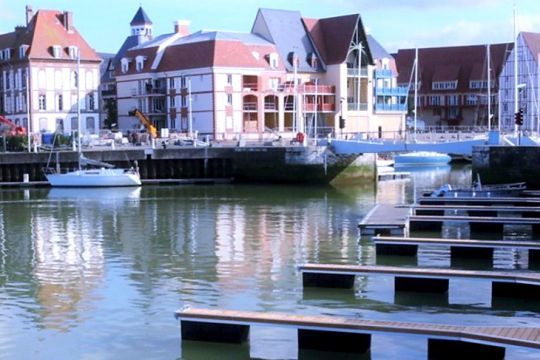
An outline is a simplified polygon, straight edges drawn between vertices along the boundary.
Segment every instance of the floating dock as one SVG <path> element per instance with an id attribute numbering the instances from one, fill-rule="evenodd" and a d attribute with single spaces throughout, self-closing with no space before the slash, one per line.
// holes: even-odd
<path id="1" fill-rule="evenodd" d="M 524 249 L 529 251 L 529 263 L 540 261 L 540 242 L 530 241 L 513 241 L 491 240 L 476 240 L 454 239 L 428 238 L 394 237 L 385 237 L 377 236 L 372 238 L 376 248 L 376 255 L 394 255 L 417 256 L 418 246 L 435 246 L 450 247 L 450 254 L 451 258 L 470 258 L 493 259 L 493 255 L 494 249 L 508 248 L 511 249 Z"/>
<path id="2" fill-rule="evenodd" d="M 486 205 L 411 205 L 411 211 L 412 215 L 443 215 L 453 213 L 465 213 L 469 216 L 479 216 L 494 217 L 499 216 L 502 214 L 507 214 L 518 215 L 523 217 L 536 218 L 540 218 L 540 207 L 528 206 L 510 206 L 494 205 L 490 206 Z"/>
<path id="3" fill-rule="evenodd" d="M 492 282 L 492 297 L 512 297 L 524 299 L 540 300 L 540 274 L 530 273 L 461 270 L 431 268 L 409 268 L 385 266 L 350 265 L 332 264 L 307 264 L 299 267 L 305 287 L 354 288 L 355 275 L 384 274 L 394 276 L 395 291 L 409 291 L 425 293 L 448 293 L 450 278 L 467 278 L 475 280 L 486 280 Z"/>
<path id="4" fill-rule="evenodd" d="M 502 233 L 505 225 L 524 225 L 531 226 L 533 233 L 540 233 L 540 218 L 505 217 L 490 217 L 468 216 L 446 216 L 418 215 L 412 215 L 408 217 L 410 231 L 424 230 L 437 231 L 441 230 L 444 222 L 454 222 L 465 223 L 469 225 L 472 232 Z"/>
<path id="5" fill-rule="evenodd" d="M 358 226 L 362 235 L 408 235 L 407 220 L 411 209 L 407 206 L 398 206 L 383 204 L 377 204 L 370 211 L 360 222 Z"/>
<path id="6" fill-rule="evenodd" d="M 436 358 L 450 354 L 456 358 L 469 358 L 478 354 L 478 358 L 503 359 L 505 355 L 505 345 L 540 349 L 540 327 L 481 327 L 448 325 L 425 323 L 413 323 L 371 320 L 333 316 L 311 316 L 277 313 L 199 309 L 190 308 L 175 312 L 175 317 L 180 320 L 182 340 L 208 341 L 242 343 L 248 340 L 251 325 L 281 326 L 297 329 L 299 349 L 362 353 L 370 351 L 372 334 L 404 334 L 426 336 L 428 340 L 428 358 Z"/>

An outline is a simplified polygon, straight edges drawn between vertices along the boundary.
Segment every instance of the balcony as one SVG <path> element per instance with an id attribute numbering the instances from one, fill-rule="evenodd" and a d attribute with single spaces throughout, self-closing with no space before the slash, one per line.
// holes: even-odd
<path id="1" fill-rule="evenodd" d="M 335 104 L 331 103 L 318 104 L 317 108 L 314 103 L 309 103 L 304 105 L 304 111 L 309 112 L 315 112 L 313 111 L 322 112 L 331 112 L 335 111 Z"/>
<path id="2" fill-rule="evenodd" d="M 103 90 L 102 89 L 101 94 L 103 97 L 114 96 L 116 95 L 116 90 Z"/>
<path id="3" fill-rule="evenodd" d="M 325 85 L 308 85 L 307 84 L 299 86 L 299 92 L 310 94 L 335 94 L 335 86 Z"/>
<path id="4" fill-rule="evenodd" d="M 376 96 L 399 96 L 404 97 L 408 95 L 408 87 L 403 86 L 399 86 L 397 87 L 391 87 L 393 88 L 386 87 L 380 88 L 376 88 L 375 91 Z"/>
<path id="5" fill-rule="evenodd" d="M 378 103 L 376 104 L 375 105 L 375 111 L 385 111 L 400 112 L 404 112 L 408 109 L 407 108 L 406 104 L 394 104 Z"/>
<path id="6" fill-rule="evenodd" d="M 359 103 L 359 104 L 355 102 L 349 102 L 347 105 L 348 112 L 349 111 L 358 111 L 358 106 L 360 111 L 367 111 L 368 109 L 368 104 L 366 103 Z"/>
<path id="7" fill-rule="evenodd" d="M 368 76 L 368 72 L 367 68 L 364 67 L 362 67 L 359 72 L 358 68 L 347 68 L 347 76 L 350 77 L 358 77 L 358 76 L 362 77 L 366 77 Z"/>
<path id="8" fill-rule="evenodd" d="M 375 72 L 375 77 L 378 78 L 393 78 L 394 76 L 392 70 L 388 69 L 376 69 Z"/>

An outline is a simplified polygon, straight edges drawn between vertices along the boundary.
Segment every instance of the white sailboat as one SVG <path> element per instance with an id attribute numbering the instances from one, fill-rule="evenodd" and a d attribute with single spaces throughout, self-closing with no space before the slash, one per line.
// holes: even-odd
<path id="1" fill-rule="evenodd" d="M 80 107 L 79 79 L 80 67 L 80 49 L 77 49 L 77 107 L 78 129 L 78 149 L 79 157 L 78 162 L 79 164 L 78 169 L 64 172 L 49 167 L 50 160 L 43 172 L 51 186 L 56 187 L 109 187 L 132 186 L 141 186 L 141 181 L 137 166 L 128 169 L 116 168 L 111 164 L 89 159 L 84 157 L 81 150 L 81 134 Z"/>

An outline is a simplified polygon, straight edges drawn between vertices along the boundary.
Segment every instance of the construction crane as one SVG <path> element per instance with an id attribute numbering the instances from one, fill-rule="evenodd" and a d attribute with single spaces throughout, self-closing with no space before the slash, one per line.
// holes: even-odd
<path id="1" fill-rule="evenodd" d="M 21 135 L 25 135 L 26 133 L 26 128 L 20 126 L 16 124 L 10 120 L 0 115 L 0 124 L 3 128 L 3 129 L 2 133 L 11 135 L 12 136 Z"/>
<path id="2" fill-rule="evenodd" d="M 133 110 L 128 112 L 129 117 L 130 116 L 134 116 L 138 117 L 140 121 L 145 127 L 150 134 L 153 139 L 157 138 L 157 129 L 153 124 L 150 119 L 143 114 L 139 109 L 135 109 Z"/>

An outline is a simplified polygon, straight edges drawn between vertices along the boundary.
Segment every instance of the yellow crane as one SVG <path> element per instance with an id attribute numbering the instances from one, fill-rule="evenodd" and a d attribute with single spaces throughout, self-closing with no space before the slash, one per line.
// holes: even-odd
<path id="1" fill-rule="evenodd" d="M 146 128 L 153 139 L 157 138 L 157 129 L 153 124 L 150 119 L 143 114 L 139 109 L 135 109 L 133 110 L 128 112 L 129 116 L 134 116 L 138 117 L 141 122 Z"/>

